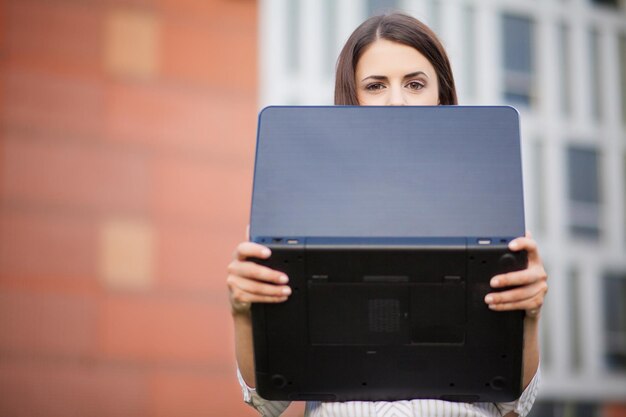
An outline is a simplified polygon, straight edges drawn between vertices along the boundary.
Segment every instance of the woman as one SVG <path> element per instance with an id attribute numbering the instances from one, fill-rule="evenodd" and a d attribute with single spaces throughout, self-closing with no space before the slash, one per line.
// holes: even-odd
<path id="1" fill-rule="evenodd" d="M 421 22 L 407 15 L 394 13 L 388 15 L 372 17 L 359 26 L 348 40 L 338 59 L 335 90 L 335 105 L 457 105 L 455 86 L 449 62 L 444 49 L 433 32 Z M 539 356 L 538 337 L 540 311 L 547 291 L 547 277 L 535 242 L 528 233 L 525 237 L 516 238 L 508 246 L 513 251 L 526 250 L 528 254 L 528 267 L 524 270 L 493 277 L 490 283 L 493 288 L 514 287 L 505 291 L 486 294 L 485 303 L 494 311 L 524 310 L 526 314 L 524 319 L 523 392 L 519 400 L 509 403 L 453 403 L 437 400 L 420 400 L 385 402 L 306 403 L 306 416 L 372 416 L 395 415 L 426 416 L 440 415 L 463 416 L 503 416 L 526 415 L 530 410 L 537 393 Z M 233 261 L 229 264 L 227 281 L 235 326 L 236 354 L 240 372 L 239 377 L 246 401 L 266 416 L 278 416 L 288 406 L 288 402 L 263 400 L 252 388 L 255 384 L 250 303 L 256 302 L 275 303 L 284 302 L 290 296 L 289 279 L 283 273 L 246 261 L 248 257 L 267 258 L 272 255 L 267 247 L 250 242 L 243 242 L 235 249 Z"/>

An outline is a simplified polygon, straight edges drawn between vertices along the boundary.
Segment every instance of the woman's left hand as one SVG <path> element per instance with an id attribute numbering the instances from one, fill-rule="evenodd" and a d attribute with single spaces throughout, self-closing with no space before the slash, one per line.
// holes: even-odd
<path id="1" fill-rule="evenodd" d="M 485 301 L 491 310 L 498 311 L 525 310 L 526 316 L 535 318 L 539 316 L 548 288 L 547 277 L 536 243 L 528 231 L 525 236 L 512 240 L 509 244 L 509 250 L 514 251 L 527 250 L 528 264 L 526 269 L 494 276 L 490 282 L 491 288 L 514 287 L 501 292 L 491 292 L 485 296 Z"/>

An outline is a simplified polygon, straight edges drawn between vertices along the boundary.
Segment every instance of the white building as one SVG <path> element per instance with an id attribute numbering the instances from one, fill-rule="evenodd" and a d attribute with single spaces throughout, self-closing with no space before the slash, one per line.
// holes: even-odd
<path id="1" fill-rule="evenodd" d="M 340 49 L 350 33 L 370 14 L 393 10 L 405 11 L 426 22 L 439 34 L 450 56 L 461 104 L 512 104 L 521 111 L 525 178 L 527 225 L 540 245 L 549 277 L 550 290 L 544 307 L 542 341 L 542 403 L 535 415 L 556 415 L 565 410 L 571 415 L 591 415 L 596 404 L 617 401 L 626 404 L 626 0 L 262 0 L 260 21 L 261 104 L 333 104 L 334 65 Z M 583 409 L 574 404 L 592 404 Z"/>

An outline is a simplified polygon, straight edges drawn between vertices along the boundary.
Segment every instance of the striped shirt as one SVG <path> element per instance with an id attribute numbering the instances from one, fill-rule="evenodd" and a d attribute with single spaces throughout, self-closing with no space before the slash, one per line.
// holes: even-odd
<path id="1" fill-rule="evenodd" d="M 540 378 L 540 371 L 538 370 L 533 378 L 521 395 L 516 401 L 501 403 L 458 403 L 439 400 L 408 400 L 388 402 L 380 401 L 364 402 L 360 401 L 344 402 L 324 402 L 310 401 L 306 403 L 305 412 L 305 417 L 460 417 L 501 417 L 512 411 L 523 417 L 528 414 L 537 396 Z M 289 405 L 290 401 L 268 401 L 259 396 L 255 389 L 248 387 L 237 369 L 238 379 L 242 389 L 244 401 L 256 409 L 264 417 L 278 417 Z"/>

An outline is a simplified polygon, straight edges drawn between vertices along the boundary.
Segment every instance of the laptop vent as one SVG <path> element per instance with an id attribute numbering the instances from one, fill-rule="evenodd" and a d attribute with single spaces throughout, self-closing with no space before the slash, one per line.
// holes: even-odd
<path id="1" fill-rule="evenodd" d="M 392 333 L 400 331 L 400 319 L 401 315 L 400 310 L 400 302 L 396 299 L 373 299 L 369 301 L 369 331 L 379 333 Z"/>

